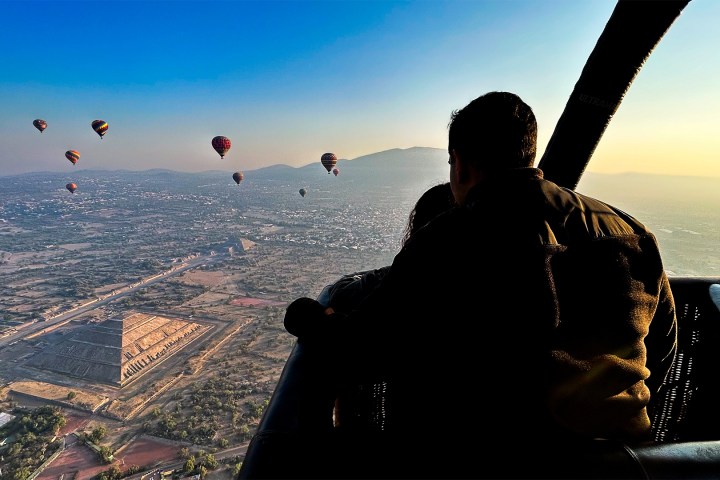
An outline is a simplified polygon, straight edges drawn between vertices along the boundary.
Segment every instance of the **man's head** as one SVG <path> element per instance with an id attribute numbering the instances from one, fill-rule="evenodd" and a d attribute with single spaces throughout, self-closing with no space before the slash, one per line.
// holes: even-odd
<path id="1" fill-rule="evenodd" d="M 537 136 L 537 123 L 532 109 L 517 95 L 507 92 L 490 92 L 475 99 L 463 108 L 452 113 L 449 128 L 449 138 L 448 149 L 451 167 L 450 180 L 454 196 L 459 204 L 463 204 L 467 191 L 489 174 L 500 170 L 532 166 L 535 160 Z"/>

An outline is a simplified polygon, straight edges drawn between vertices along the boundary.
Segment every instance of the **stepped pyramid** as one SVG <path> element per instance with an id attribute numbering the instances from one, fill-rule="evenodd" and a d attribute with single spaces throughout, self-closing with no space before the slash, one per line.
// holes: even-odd
<path id="1" fill-rule="evenodd" d="M 121 319 L 109 319 L 97 324 L 82 327 L 70 338 L 48 348 L 31 359 L 28 364 L 39 369 L 48 370 L 79 378 L 120 386 L 150 370 L 162 360 L 175 353 L 213 327 L 207 325 L 140 313 L 134 313 Z"/>

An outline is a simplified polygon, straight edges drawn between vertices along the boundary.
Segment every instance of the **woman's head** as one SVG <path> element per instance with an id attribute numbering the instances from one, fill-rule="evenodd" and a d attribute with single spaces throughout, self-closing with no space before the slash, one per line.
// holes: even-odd
<path id="1" fill-rule="evenodd" d="M 434 186 L 425 191 L 417 201 L 409 216 L 402 240 L 403 246 L 414 233 L 429 222 L 438 215 L 448 210 L 455 205 L 449 181 Z"/>

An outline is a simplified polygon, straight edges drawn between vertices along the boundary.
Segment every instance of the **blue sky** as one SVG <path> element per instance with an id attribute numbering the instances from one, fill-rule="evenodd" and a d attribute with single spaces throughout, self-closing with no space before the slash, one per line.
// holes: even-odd
<path id="1" fill-rule="evenodd" d="M 0 175 L 71 169 L 131 169 L 168 168 L 181 171 L 248 170 L 279 163 L 300 166 L 317 161 L 328 150 L 347 160 L 386 149 L 419 146 L 445 148 L 450 112 L 489 90 L 508 90 L 520 94 L 534 109 L 539 122 L 541 153 L 593 46 L 616 5 L 613 0 L 283 1 L 25 1 L 0 1 L 3 23 L 0 38 Z M 677 173 L 678 158 L 683 159 L 683 173 L 719 176 L 720 99 L 718 93 L 720 1 L 692 0 L 640 72 L 599 146 L 588 170 L 605 172 L 638 171 Z M 209 146 L 214 135 L 228 135 L 234 145 L 223 160 Z M 103 141 L 90 129 L 94 119 L 106 120 L 110 127 Z M 71 148 L 82 156 L 74 168 L 63 156 Z M 48 127 L 42 135 L 31 125 L 34 118 L 46 119 Z"/>

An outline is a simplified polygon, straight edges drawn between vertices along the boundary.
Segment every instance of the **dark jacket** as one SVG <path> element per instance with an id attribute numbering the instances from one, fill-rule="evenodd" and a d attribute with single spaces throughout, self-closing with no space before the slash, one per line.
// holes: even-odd
<path id="1" fill-rule="evenodd" d="M 433 435 L 469 437 L 478 442 L 489 438 L 500 452 L 504 443 L 522 438 L 564 439 L 602 437 L 625 440 L 643 440 L 650 432 L 647 406 L 670 368 L 676 349 L 676 322 L 674 304 L 655 238 L 639 221 L 614 207 L 544 180 L 539 169 L 528 168 L 508 171 L 473 189 L 465 206 L 443 214 L 418 231 L 394 259 L 390 270 L 370 297 L 349 315 L 336 314 L 325 319 L 319 333 L 345 362 L 343 368 L 357 377 L 389 382 L 388 428 L 422 441 Z"/>

